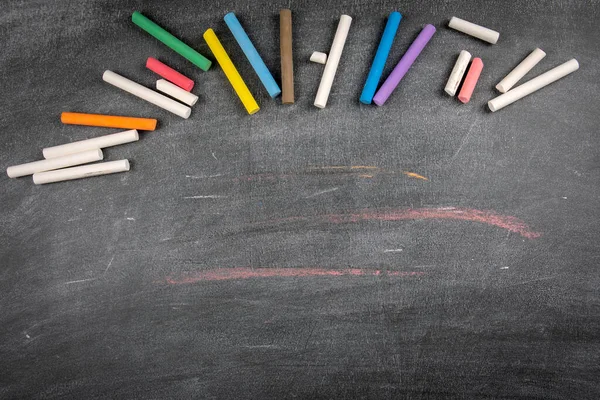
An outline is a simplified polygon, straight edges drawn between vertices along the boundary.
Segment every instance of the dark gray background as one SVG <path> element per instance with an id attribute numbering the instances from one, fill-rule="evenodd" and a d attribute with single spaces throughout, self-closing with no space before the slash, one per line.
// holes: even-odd
<path id="1" fill-rule="evenodd" d="M 0 8 L 1 127 L 0 134 L 2 168 L 41 158 L 41 148 L 114 132 L 119 130 L 60 125 L 62 110 L 159 118 L 160 129 L 143 135 L 139 142 L 105 150 L 105 160 L 131 159 L 130 173 L 35 187 L 30 178 L 0 180 L 0 398 L 48 398 L 257 398 L 408 397 L 596 399 L 600 396 L 599 193 L 599 1 L 292 1 L 288 2 L 160 1 L 9 1 Z M 320 221 L 281 224 L 263 223 L 283 218 L 411 207 L 466 207 L 515 216 L 543 235 L 535 240 L 481 223 L 440 220 L 332 224 Z M 393 9 L 404 15 L 384 74 L 385 78 L 424 24 L 433 23 L 439 30 L 384 107 L 358 105 L 358 99 L 386 19 Z M 201 34 L 214 27 L 262 108 L 258 114 L 248 117 L 217 64 L 205 74 L 136 27 L 129 18 L 138 9 L 213 60 Z M 234 10 L 271 70 L 279 81 L 278 9 L 293 9 L 296 104 L 287 107 L 269 98 L 221 18 Z M 193 78 L 200 100 L 186 121 L 101 82 L 107 68 L 151 87 L 156 77 L 144 67 L 146 57 L 155 56 Z M 484 104 L 496 94 L 492 87 L 536 46 L 548 52 L 531 77 L 574 57 L 582 65 L 578 72 L 499 112 L 489 113 Z M 231 267 L 361 269 L 424 272 L 418 277 L 362 276 L 251 279 L 168 285 L 164 278 Z M 323 66 L 307 62 L 312 51 L 327 52 L 342 12 L 354 19 L 326 110 L 312 106 Z M 471 102 L 465 106 L 442 94 L 450 69 L 462 48 L 483 59 L 485 67 Z M 500 31 L 499 44 L 492 46 L 444 27 L 453 14 Z M 389 171 L 367 179 L 351 173 L 328 174 L 311 171 L 311 167 L 370 165 Z M 401 170 L 428 176 L 428 182 L 403 176 Z M 224 196 L 212 199 L 185 199 L 205 195 Z"/>

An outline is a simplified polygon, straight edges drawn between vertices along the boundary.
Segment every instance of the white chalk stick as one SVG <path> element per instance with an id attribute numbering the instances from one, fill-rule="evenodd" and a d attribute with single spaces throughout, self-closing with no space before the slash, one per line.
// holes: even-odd
<path id="1" fill-rule="evenodd" d="M 198 96 L 195 95 L 179 87 L 164 79 L 156 80 L 156 86 L 157 90 L 170 96 L 192 107 L 198 100 Z"/>
<path id="2" fill-rule="evenodd" d="M 320 64 L 326 64 L 327 60 L 327 54 L 320 52 L 315 52 L 317 51 L 313 52 L 310 58 L 310 61 L 313 62 Z"/>
<path id="3" fill-rule="evenodd" d="M 504 78 L 501 82 L 496 85 L 496 89 L 501 93 L 505 93 L 509 90 L 524 76 L 547 55 L 545 52 L 538 48 L 537 48 L 531 53 Z"/>
<path id="4" fill-rule="evenodd" d="M 53 171 L 36 173 L 32 175 L 34 184 L 43 184 L 64 181 L 103 175 L 121 172 L 129 171 L 130 167 L 129 162 L 127 159 L 115 161 L 98 163 L 84 166 L 69 168 Z"/>
<path id="5" fill-rule="evenodd" d="M 165 96 L 111 71 L 108 70 L 103 73 L 103 80 L 108 83 L 138 97 L 186 119 L 190 116 L 191 112 L 190 108 L 180 103 Z"/>
<path id="6" fill-rule="evenodd" d="M 459 55 L 454 66 L 446 85 L 444 90 L 449 96 L 454 96 L 461 82 L 471 58 L 471 54 L 463 49 Z"/>
<path id="7" fill-rule="evenodd" d="M 326 63 L 315 100 L 314 105 L 319 108 L 324 108 L 327 102 L 342 53 L 350 27 L 352 19 L 349 15 L 342 15 L 339 22 Z"/>
<path id="8" fill-rule="evenodd" d="M 452 17 L 448 25 L 451 28 L 487 42 L 493 44 L 497 42 L 499 38 L 499 32 L 492 30 L 456 17 Z"/>
<path id="9" fill-rule="evenodd" d="M 129 130 L 123 132 L 102 136 L 95 138 L 84 140 L 46 148 L 42 150 L 45 159 L 50 159 L 60 157 L 71 154 L 79 153 L 87 150 L 100 149 L 127 143 L 140 140 L 137 130 Z"/>
<path id="10" fill-rule="evenodd" d="M 493 112 L 497 111 L 530 94 L 546 86 L 575 71 L 579 68 L 579 64 L 576 59 L 572 59 L 546 72 L 515 88 L 489 101 L 488 104 L 489 109 Z"/>
<path id="11" fill-rule="evenodd" d="M 98 161 L 103 159 L 103 154 L 100 148 L 83 152 L 50 159 L 37 161 L 29 163 L 13 166 L 7 168 L 7 175 L 11 178 L 15 178 L 40 172 L 47 171 Z"/>

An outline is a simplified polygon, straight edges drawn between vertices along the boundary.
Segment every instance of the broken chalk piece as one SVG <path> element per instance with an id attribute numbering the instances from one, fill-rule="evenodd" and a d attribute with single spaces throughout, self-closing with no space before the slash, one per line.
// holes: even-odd
<path id="1" fill-rule="evenodd" d="M 455 95 L 459 85 L 465 73 L 471 58 L 471 54 L 463 49 L 459 55 L 453 68 L 444 90 L 448 95 L 453 96 Z"/>
<path id="2" fill-rule="evenodd" d="M 327 54 L 320 52 L 315 52 L 317 51 L 313 52 L 310 58 L 310 61 L 313 62 L 320 64 L 326 64 L 327 60 Z"/>
<path id="3" fill-rule="evenodd" d="M 508 74 L 501 82 L 496 85 L 496 89 L 501 93 L 505 93 L 509 90 L 524 76 L 536 65 L 545 57 L 546 53 L 537 47 L 532 53 L 531 53 Z"/>
<path id="4" fill-rule="evenodd" d="M 448 25 L 448 27 L 492 44 L 494 44 L 498 41 L 500 33 L 498 32 L 456 17 L 452 17 Z"/>

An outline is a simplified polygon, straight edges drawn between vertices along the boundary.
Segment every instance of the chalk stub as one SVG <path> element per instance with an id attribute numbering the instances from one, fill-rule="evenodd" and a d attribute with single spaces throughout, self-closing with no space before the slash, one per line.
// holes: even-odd
<path id="1" fill-rule="evenodd" d="M 148 57 L 146 64 L 146 67 L 160 76 L 165 79 L 187 91 L 191 91 L 194 85 L 194 81 L 172 68 L 156 59 L 152 57 Z"/>
<path id="2" fill-rule="evenodd" d="M 456 17 L 452 17 L 448 25 L 448 27 L 466 34 L 482 40 L 492 44 L 496 44 L 500 36 L 499 32 L 493 30 L 473 23 Z"/>
<path id="3" fill-rule="evenodd" d="M 493 112 L 497 111 L 534 92 L 572 73 L 579 69 L 579 64 L 576 59 L 572 59 L 546 72 L 515 88 L 489 101 L 488 104 L 489 109 Z"/>
<path id="4" fill-rule="evenodd" d="M 464 82 L 461 88 L 461 90 L 458 96 L 459 101 L 465 104 L 469 102 L 475 87 L 477 83 L 484 65 L 481 58 L 475 57 L 472 62 Z"/>
<path id="5" fill-rule="evenodd" d="M 312 53 L 310 57 L 310 61 L 313 62 L 320 64 L 325 65 L 327 61 L 327 54 L 320 52 L 316 52 L 316 51 Z"/>
<path id="6" fill-rule="evenodd" d="M 157 90 L 170 96 L 190 106 L 195 105 L 198 100 L 198 96 L 195 95 L 168 81 L 164 79 L 156 80 L 156 86 Z"/>
<path id="7" fill-rule="evenodd" d="M 103 175 L 129 171 L 130 169 L 130 165 L 128 159 L 98 163 L 84 166 L 68 168 L 52 171 L 33 174 L 33 180 L 34 184 L 44 184 L 64 181 Z"/>
<path id="8" fill-rule="evenodd" d="M 522 78 L 536 65 L 547 55 L 543 50 L 537 48 L 531 53 L 508 74 L 501 82 L 496 85 L 496 89 L 501 93 L 505 93 L 509 90 Z"/>
<path id="9" fill-rule="evenodd" d="M 448 95 L 453 96 L 455 95 L 459 85 L 465 73 L 472 55 L 468 51 L 462 50 L 459 55 L 453 68 L 446 85 L 444 90 Z"/>

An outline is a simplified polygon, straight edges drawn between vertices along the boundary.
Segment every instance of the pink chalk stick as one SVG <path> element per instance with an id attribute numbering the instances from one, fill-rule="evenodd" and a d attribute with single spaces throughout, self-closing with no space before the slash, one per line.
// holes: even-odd
<path id="1" fill-rule="evenodd" d="M 194 81 L 156 59 L 151 57 L 147 59 L 146 67 L 157 74 L 170 82 L 187 91 L 191 91 L 194 85 Z"/>
<path id="2" fill-rule="evenodd" d="M 462 87 L 458 96 L 459 101 L 463 103 L 468 103 L 474 90 L 483 68 L 483 63 L 481 58 L 473 58 L 472 62 Z"/>

